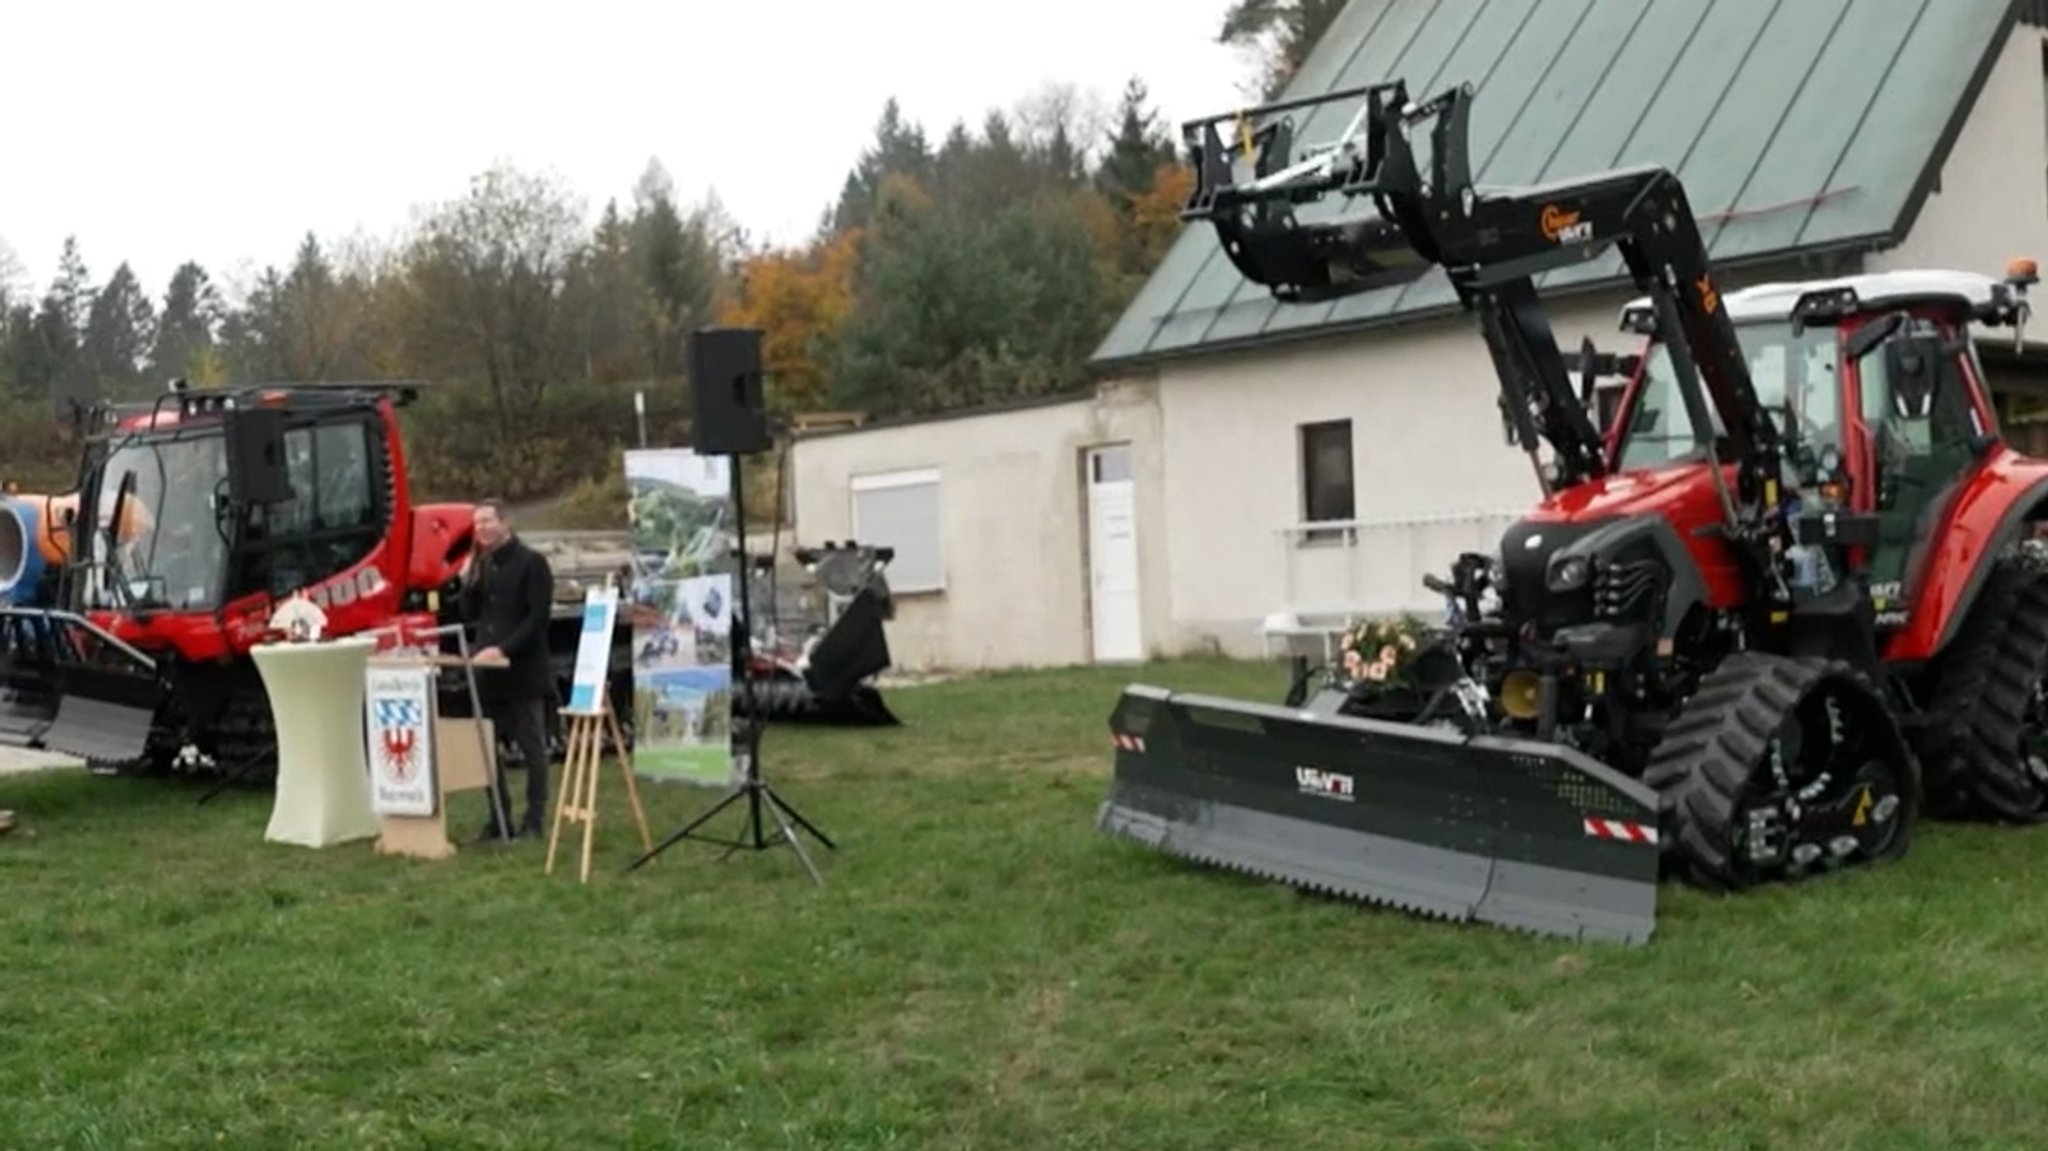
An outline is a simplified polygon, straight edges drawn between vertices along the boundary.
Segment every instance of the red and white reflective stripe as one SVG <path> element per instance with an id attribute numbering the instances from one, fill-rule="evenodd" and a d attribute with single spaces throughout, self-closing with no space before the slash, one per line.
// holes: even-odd
<path id="1" fill-rule="evenodd" d="M 1123 749 L 1142 753 L 1146 749 L 1142 738 L 1121 733 L 1113 733 L 1113 739 L 1116 746 Z"/>
<path id="2" fill-rule="evenodd" d="M 1658 842 L 1658 830 L 1654 826 L 1631 822 L 1588 818 L 1583 820 L 1584 834 L 1596 838 L 1617 839 L 1653 844 Z"/>

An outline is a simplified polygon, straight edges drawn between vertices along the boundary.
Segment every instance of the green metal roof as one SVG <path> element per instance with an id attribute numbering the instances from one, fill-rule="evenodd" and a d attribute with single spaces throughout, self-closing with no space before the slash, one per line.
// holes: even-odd
<path id="1" fill-rule="evenodd" d="M 1398 77 L 1418 99 L 1464 81 L 1476 87 L 1469 129 L 1475 181 L 1485 185 L 1524 185 L 1633 164 L 1660 163 L 1679 172 L 1717 264 L 1730 265 L 1826 249 L 1879 247 L 1899 240 L 1910 226 L 2015 20 L 2017 5 L 2007 0 L 1351 0 L 1290 83 L 1286 100 Z M 1206 221 L 1186 227 L 1094 355 L 1097 369 L 1377 325 L 1456 309 L 1456 297 L 1440 269 L 1415 281 L 1327 303 L 1282 305 L 1236 273 Z M 1626 275 L 1618 254 L 1547 274 L 1538 283 L 1553 290 L 1602 286 Z M 1314 108 L 1296 124 L 1300 145 L 1320 143 L 1342 129 L 1358 104 L 1352 99 Z M 1297 210 L 1305 222 L 1337 214 L 1335 197 Z"/>

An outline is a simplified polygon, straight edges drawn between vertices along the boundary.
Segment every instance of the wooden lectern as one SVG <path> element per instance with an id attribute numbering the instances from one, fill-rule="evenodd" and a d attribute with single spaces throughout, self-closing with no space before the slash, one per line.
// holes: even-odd
<path id="1" fill-rule="evenodd" d="M 477 661 L 468 655 L 466 641 L 459 655 L 426 652 L 401 646 L 371 655 L 368 666 L 366 715 L 373 809 L 378 813 L 380 832 L 374 846 L 376 853 L 440 860 L 456 853 L 447 831 L 447 800 L 450 795 L 479 790 L 491 793 L 493 818 L 510 819 L 504 796 L 497 795 L 496 742 L 492 723 L 483 715 L 475 685 L 475 669 L 505 666 L 503 661 Z M 439 706 L 438 673 L 443 668 L 463 669 L 472 717 L 443 716 Z"/>

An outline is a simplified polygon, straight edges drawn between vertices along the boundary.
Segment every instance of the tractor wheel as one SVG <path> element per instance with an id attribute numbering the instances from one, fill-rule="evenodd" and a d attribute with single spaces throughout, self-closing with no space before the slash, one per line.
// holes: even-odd
<path id="1" fill-rule="evenodd" d="M 2048 707 L 2044 707 L 2044 680 L 2048 680 L 2048 562 L 2038 549 L 2028 545 L 2000 557 L 1950 649 L 1937 662 L 1928 723 L 1922 742 L 1929 812 L 1939 817 L 2034 822 L 2048 818 Z"/>
<path id="2" fill-rule="evenodd" d="M 1661 833 L 1668 872 L 1710 889 L 1737 890 L 1898 858 L 1907 852 L 1919 812 L 1919 763 L 1888 708 L 1868 679 L 1847 663 L 1739 652 L 1703 678 L 1652 754 L 1643 780 L 1660 793 Z"/>

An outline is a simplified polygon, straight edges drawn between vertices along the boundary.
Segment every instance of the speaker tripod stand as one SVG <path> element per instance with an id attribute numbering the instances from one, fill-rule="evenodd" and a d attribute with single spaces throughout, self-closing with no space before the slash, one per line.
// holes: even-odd
<path id="1" fill-rule="evenodd" d="M 829 850 L 837 850 L 834 842 L 787 802 L 761 777 L 759 765 L 760 725 L 752 720 L 738 720 L 734 726 L 734 748 L 742 764 L 741 777 L 728 794 L 703 813 L 662 840 L 630 864 L 627 871 L 635 870 L 687 837 L 727 847 L 720 860 L 741 849 L 761 851 L 787 843 L 818 887 L 825 882 L 795 831 L 800 826 Z M 745 838 L 723 839 L 698 834 L 698 829 L 732 805 L 744 801 L 746 806 Z M 769 837 L 762 818 L 765 809 L 779 826 L 780 838 Z"/>

